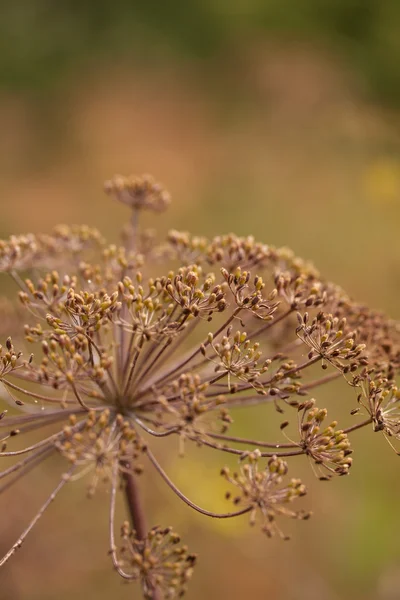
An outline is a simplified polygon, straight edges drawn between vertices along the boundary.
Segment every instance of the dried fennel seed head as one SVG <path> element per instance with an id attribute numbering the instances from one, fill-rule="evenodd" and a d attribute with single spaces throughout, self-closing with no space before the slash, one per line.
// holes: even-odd
<path id="1" fill-rule="evenodd" d="M 41 516 L 63 488 L 69 488 L 78 478 L 88 478 L 88 496 L 104 497 L 97 493 L 103 486 L 109 487 L 109 549 L 113 567 L 126 580 L 139 582 L 146 598 L 176 598 L 184 594 L 196 560 L 169 527 L 148 527 L 139 496 L 142 471 L 154 471 L 185 505 L 210 518 L 233 518 L 248 514 L 251 525 L 258 525 L 267 536 L 289 537 L 284 532 L 285 517 L 307 520 L 311 513 L 300 506 L 307 487 L 297 478 L 288 477 L 290 458 L 304 456 L 321 480 L 349 474 L 352 465 L 350 435 L 364 425 L 384 435 L 393 447 L 400 436 L 400 393 L 395 385 L 400 363 L 400 325 L 350 299 L 341 288 L 323 279 L 314 267 L 285 248 L 277 248 L 232 233 L 211 239 L 173 230 L 159 242 L 154 233 L 140 230 L 140 211 L 162 212 L 170 203 L 170 195 L 151 177 L 115 177 L 105 184 L 106 192 L 129 207 L 131 215 L 120 245 L 107 243 L 101 234 L 88 226 L 59 226 L 49 235 L 15 235 L 0 243 L 0 271 L 14 281 L 18 289 L 18 301 L 0 301 L 0 379 L 3 395 L 20 413 L 0 411 L 0 447 L 2 491 L 54 454 L 59 454 L 64 474 L 20 537 L 0 561 L 2 566 L 18 549 Z M 156 439 L 183 456 L 189 443 L 238 462 L 238 467 L 223 466 L 221 473 L 229 485 L 225 500 L 233 501 L 234 509 L 219 513 L 199 506 L 174 484 L 152 442 Z M 273 440 L 240 437 L 240 422 L 234 423 L 236 409 L 264 403 L 285 416 Z M 340 429 L 336 421 L 327 421 L 327 409 L 316 407 L 318 389 L 336 380 L 343 381 L 343 397 L 354 394 L 353 415 L 365 415 L 354 424 Z M 115 536 L 115 498 L 119 492 L 126 495 L 130 524 L 124 521 L 119 541 Z M 37 435 L 36 441 L 23 443 L 26 433 Z"/>

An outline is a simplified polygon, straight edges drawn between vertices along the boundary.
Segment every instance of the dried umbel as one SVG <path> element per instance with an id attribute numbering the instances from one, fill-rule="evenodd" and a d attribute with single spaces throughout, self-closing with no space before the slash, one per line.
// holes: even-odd
<path id="1" fill-rule="evenodd" d="M 113 561 L 118 572 L 125 580 L 137 580 L 141 582 L 145 600 L 154 598 L 156 589 L 162 589 L 165 599 L 184 596 L 188 582 L 191 578 L 196 561 L 196 555 L 190 554 L 186 546 L 180 545 L 180 537 L 169 528 L 163 529 L 155 527 L 150 530 L 144 539 L 138 538 L 137 532 L 131 528 L 128 522 L 124 522 L 121 529 L 121 535 L 122 541 L 118 553 L 113 551 Z"/>
<path id="2" fill-rule="evenodd" d="M 141 473 L 152 469 L 185 505 L 209 518 L 230 519 L 247 514 L 252 525 L 259 526 L 266 535 L 287 539 L 285 517 L 307 520 L 311 512 L 302 506 L 307 487 L 293 475 L 300 456 L 307 458 L 313 472 L 322 480 L 349 474 L 352 463 L 350 437 L 355 430 L 368 425 L 392 442 L 400 437 L 399 393 L 395 383 L 400 364 L 400 325 L 352 301 L 339 287 L 322 279 L 314 267 L 293 255 L 287 248 L 276 248 L 231 234 L 208 239 L 172 230 L 165 241 L 157 242 L 153 232 L 140 231 L 138 217 L 143 209 L 159 212 L 169 204 L 169 195 L 151 177 L 116 177 L 106 184 L 106 190 L 132 210 L 121 246 L 107 244 L 98 232 L 87 227 L 58 227 L 51 235 L 22 235 L 0 242 L 0 270 L 19 287 L 15 313 L 6 302 L 0 303 L 2 343 L 0 347 L 0 381 L 4 400 L 15 410 L 0 410 L 0 448 L 2 491 L 53 455 L 58 455 L 64 475 L 12 547 L 0 561 L 1 567 L 11 558 L 61 490 L 66 491 L 77 479 L 88 478 L 88 495 L 100 498 L 99 487 L 109 489 L 109 552 L 115 569 L 125 580 L 140 582 L 145 598 L 177 598 L 184 593 L 196 560 L 168 526 L 148 528 L 140 499 Z M 225 496 L 235 507 L 219 513 L 194 503 L 172 480 L 159 449 L 164 442 L 166 455 L 177 451 L 183 457 L 190 443 L 223 457 L 222 474 L 231 488 Z M 240 437 L 240 419 L 235 419 L 236 408 L 249 408 L 260 403 L 285 416 L 273 440 Z M 353 419 L 364 412 L 364 419 L 340 428 L 335 420 L 327 421 L 327 408 L 317 408 L 319 387 L 342 380 L 341 400 L 354 397 Z M 115 536 L 115 509 L 117 493 L 125 494 L 131 523 L 123 522 L 121 539 Z M 25 434 L 38 435 L 37 440 L 24 443 Z M 223 466 L 228 459 L 238 462 L 238 468 Z M 19 329 L 22 313 L 26 325 Z"/>
<path id="3" fill-rule="evenodd" d="M 299 424 L 300 444 L 308 456 L 313 459 L 314 463 L 321 467 L 321 472 L 320 479 L 325 479 L 329 478 L 333 475 L 347 475 L 352 463 L 350 442 L 347 433 L 341 430 L 336 430 L 337 422 L 333 421 L 327 426 L 322 426 L 323 422 L 327 416 L 327 410 L 315 408 L 315 399 L 304 403 L 304 407 L 298 407 L 302 409 Z"/>
<path id="4" fill-rule="evenodd" d="M 261 530 L 270 538 L 277 532 L 284 539 L 289 539 L 282 532 L 276 520 L 279 516 L 284 516 L 299 519 L 307 519 L 311 516 L 309 512 L 292 510 L 285 505 L 306 494 L 306 488 L 299 479 L 291 479 L 285 485 L 281 485 L 288 471 L 287 463 L 275 455 L 269 459 L 266 467 L 259 468 L 258 463 L 262 455 L 260 451 L 257 449 L 246 457 L 247 462 L 240 470 L 231 475 L 228 467 L 222 468 L 221 475 L 240 490 L 240 494 L 234 497 L 233 501 L 235 505 L 244 504 L 250 508 L 250 524 L 255 525 L 259 512 L 262 520 Z M 226 498 L 231 499 L 231 492 L 227 492 Z"/>
<path id="5" fill-rule="evenodd" d="M 154 179 L 151 175 L 135 176 L 125 177 L 117 174 L 113 179 L 105 182 L 104 188 L 107 193 L 116 197 L 116 199 L 126 204 L 135 210 L 144 209 L 160 212 L 166 209 L 170 203 L 170 194 L 158 183 Z"/>

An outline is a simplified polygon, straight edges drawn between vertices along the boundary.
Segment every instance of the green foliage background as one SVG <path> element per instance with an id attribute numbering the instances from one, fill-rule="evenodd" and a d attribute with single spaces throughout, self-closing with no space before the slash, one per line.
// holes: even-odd
<path id="1" fill-rule="evenodd" d="M 143 49 L 156 55 L 165 46 L 178 57 L 210 61 L 219 53 L 229 53 L 233 46 L 239 51 L 257 38 L 275 37 L 316 42 L 335 52 L 356 71 L 365 84 L 368 92 L 384 101 L 394 104 L 400 101 L 400 79 L 398 70 L 400 5 L 396 0 L 288 0 L 192 0 L 188 2 L 137 2 L 129 0 L 70 1 L 62 0 L 56 4 L 50 0 L 20 0 L 14 3 L 2 3 L 0 24 L 0 83 L 10 88 L 35 88 L 54 85 L 72 70 L 89 60 L 108 60 L 123 56 L 130 57 Z"/>

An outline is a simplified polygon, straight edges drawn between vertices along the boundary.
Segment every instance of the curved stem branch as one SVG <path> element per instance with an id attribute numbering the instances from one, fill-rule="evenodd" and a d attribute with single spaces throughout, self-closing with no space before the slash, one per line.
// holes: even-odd
<path id="1" fill-rule="evenodd" d="M 298 448 L 298 445 L 293 443 L 270 443 L 262 441 L 244 438 L 222 434 L 208 433 L 209 437 L 227 442 L 227 441 L 232 442 L 260 447 L 273 448 L 279 449 L 280 448 Z"/>
<path id="2" fill-rule="evenodd" d="M 229 513 L 217 513 L 210 511 L 204 509 L 194 503 L 181 492 L 172 481 L 163 469 L 149 449 L 147 449 L 146 453 L 149 459 L 160 475 L 175 494 L 189 506 L 198 512 L 204 515 L 209 517 L 221 519 L 230 518 L 242 515 L 250 511 L 252 507 L 246 507 L 238 511 Z"/>
<path id="3" fill-rule="evenodd" d="M 247 450 L 242 450 L 225 446 L 202 440 L 201 444 L 206 446 L 220 451 L 229 453 L 237 455 L 243 457 L 247 455 L 249 451 Z M 260 456 L 264 458 L 271 458 L 275 456 L 280 457 L 300 456 L 305 453 L 303 449 L 296 450 L 283 452 L 261 452 Z M 195 438 L 187 436 L 193 441 L 196 441 Z M 295 445 L 292 446 L 295 447 Z"/>
<path id="4" fill-rule="evenodd" d="M 71 400 L 61 398 L 51 397 L 36 393 L 29 390 L 23 388 L 5 379 L 2 379 L 1 382 L 4 385 L 13 389 L 27 396 L 47 402 L 54 403 L 60 405 L 62 402 L 67 403 L 71 402 Z"/>

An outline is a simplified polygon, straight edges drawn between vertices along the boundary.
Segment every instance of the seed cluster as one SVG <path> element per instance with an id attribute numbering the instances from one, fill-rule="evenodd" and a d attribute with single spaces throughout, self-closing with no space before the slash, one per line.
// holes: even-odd
<path id="1" fill-rule="evenodd" d="M 261 531 L 271 538 L 276 533 L 284 539 L 290 539 L 281 531 L 276 519 L 282 516 L 306 520 L 312 515 L 308 512 L 291 510 L 287 505 L 306 494 L 306 488 L 299 479 L 292 479 L 284 485 L 284 479 L 288 471 L 287 463 L 276 456 L 271 457 L 265 468 L 260 469 L 258 465 L 261 455 L 258 449 L 246 456 L 246 462 L 239 471 L 231 474 L 229 468 L 222 468 L 221 475 L 238 489 L 240 493 L 232 498 L 235 505 L 245 504 L 250 513 L 250 524 L 255 525 L 259 514 L 261 518 Z M 231 492 L 226 493 L 227 500 L 231 498 Z"/>
<path id="2" fill-rule="evenodd" d="M 106 192 L 133 209 L 146 209 L 156 212 L 160 212 L 166 209 L 170 203 L 170 196 L 168 192 L 150 175 L 123 177 L 125 176 L 118 175 L 105 183 L 104 188 Z"/>
<path id="3" fill-rule="evenodd" d="M 387 438 L 394 438 L 400 441 L 400 390 L 392 381 L 387 379 L 371 380 L 369 376 L 360 382 L 362 391 L 358 397 L 359 403 L 362 404 L 371 418 L 374 430 L 377 432 L 383 432 Z M 391 441 L 388 440 L 391 445 Z"/>
<path id="4" fill-rule="evenodd" d="M 125 579 L 137 580 L 141 581 L 144 596 L 146 600 L 154 599 L 156 588 L 163 590 L 165 599 L 178 598 L 183 596 L 187 588 L 187 584 L 191 578 L 196 561 L 196 555 L 188 553 L 188 547 L 180 545 L 180 537 L 169 528 L 162 529 L 158 527 L 152 528 L 143 540 L 138 539 L 135 531 L 131 530 L 128 522 L 124 522 L 121 529 L 122 542 L 119 551 L 117 568 Z"/>
<path id="5" fill-rule="evenodd" d="M 74 466 L 74 479 L 78 478 L 93 472 L 88 491 L 88 496 L 93 496 L 99 483 L 111 483 L 113 467 L 118 462 L 119 469 L 122 473 L 131 471 L 139 475 L 143 469 L 140 458 L 145 449 L 142 442 L 128 421 L 125 421 L 121 415 L 112 420 L 110 416 L 110 411 L 106 409 L 98 414 L 92 410 L 79 428 L 76 415 L 72 414 L 69 418 L 69 424 L 64 427 L 63 434 L 55 444 L 62 456 Z"/>
<path id="6" fill-rule="evenodd" d="M 318 409 L 315 405 L 315 400 L 311 400 L 304 403 L 304 406 L 298 407 L 303 410 L 299 421 L 300 445 L 305 451 L 307 455 L 314 460 L 315 464 L 325 469 L 327 473 L 320 476 L 320 479 L 328 479 L 333 475 L 347 475 L 352 463 L 350 442 L 346 433 L 341 430 L 336 430 L 337 424 L 336 420 L 332 422 L 327 426 L 323 427 L 323 422 L 327 416 L 327 409 Z"/>

